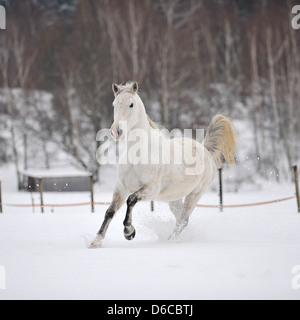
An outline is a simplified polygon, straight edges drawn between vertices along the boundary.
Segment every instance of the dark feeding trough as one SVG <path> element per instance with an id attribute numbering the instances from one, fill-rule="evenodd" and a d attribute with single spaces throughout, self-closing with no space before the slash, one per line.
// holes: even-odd
<path id="1" fill-rule="evenodd" d="M 28 170 L 20 172 L 21 178 L 21 189 L 28 191 L 35 192 L 39 192 L 42 183 L 44 193 L 45 192 L 83 192 L 90 191 L 91 186 L 91 182 L 93 175 L 89 172 L 83 171 L 76 169 L 64 169 L 59 169 L 35 170 Z"/>

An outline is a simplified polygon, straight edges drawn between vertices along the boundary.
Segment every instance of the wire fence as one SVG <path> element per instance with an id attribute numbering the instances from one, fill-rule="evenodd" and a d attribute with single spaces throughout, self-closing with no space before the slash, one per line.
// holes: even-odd
<path id="1" fill-rule="evenodd" d="M 92 206 L 90 205 L 99 206 L 108 206 L 112 203 L 108 202 L 83 202 L 81 203 L 59 204 L 42 204 L 44 205 L 38 204 L 19 204 L 3 203 L 3 206 L 14 207 L 66 207 L 87 206 Z M 221 207 L 226 208 L 233 208 L 250 207 L 266 205 L 278 203 L 291 200 L 296 199 L 296 195 L 285 198 L 255 203 L 243 204 L 238 204 L 224 205 Z M 196 207 L 205 208 L 220 208 L 220 205 L 213 205 L 197 204 Z"/>
<path id="2" fill-rule="evenodd" d="M 196 207 L 205 208 L 218 208 L 221 212 L 225 208 L 234 208 L 253 207 L 274 204 L 291 200 L 295 199 L 297 203 L 298 212 L 300 213 L 300 202 L 297 165 L 293 167 L 294 173 L 294 179 L 296 191 L 295 195 L 289 197 L 268 201 L 254 203 L 242 204 L 238 204 L 224 205 L 223 202 L 222 172 L 222 169 L 219 169 L 220 173 L 219 182 L 220 187 L 219 191 L 220 201 L 219 205 L 213 205 L 197 204 Z M 89 202 L 76 203 L 64 204 L 44 204 L 43 197 L 43 192 L 44 191 L 40 190 L 41 198 L 41 204 L 19 204 L 3 203 L 2 199 L 1 188 L 1 180 L 0 183 L 0 213 L 3 213 L 3 206 L 23 208 L 28 207 L 34 208 L 37 207 L 41 208 L 41 212 L 44 213 L 44 208 L 49 207 L 53 208 L 58 207 L 70 207 L 87 206 L 91 206 L 91 211 L 94 212 L 95 210 L 95 206 L 108 206 L 112 203 L 108 202 L 94 202 L 94 194 L 93 181 L 91 176 L 91 201 Z M 154 211 L 154 203 L 152 200 L 151 205 L 151 211 Z"/>

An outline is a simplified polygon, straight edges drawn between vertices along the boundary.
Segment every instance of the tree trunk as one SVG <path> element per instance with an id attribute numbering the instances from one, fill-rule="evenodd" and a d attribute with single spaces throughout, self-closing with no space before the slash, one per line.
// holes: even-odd
<path id="1" fill-rule="evenodd" d="M 276 174 L 276 180 L 278 181 L 280 180 L 279 176 L 280 156 L 280 123 L 278 107 L 277 103 L 277 99 L 275 69 L 275 65 L 272 47 L 272 41 L 274 41 L 273 37 L 273 33 L 271 27 L 268 27 L 266 35 L 266 41 L 267 57 L 269 72 L 270 89 L 272 109 L 273 110 L 274 130 L 274 166 Z"/>

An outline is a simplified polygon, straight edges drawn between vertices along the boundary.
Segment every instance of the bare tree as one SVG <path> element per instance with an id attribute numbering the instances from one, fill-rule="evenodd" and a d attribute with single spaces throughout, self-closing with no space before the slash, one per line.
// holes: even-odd
<path id="1" fill-rule="evenodd" d="M 13 107 L 12 91 L 10 80 L 10 70 L 11 54 L 13 46 L 13 43 L 11 39 L 8 34 L 4 34 L 6 35 L 1 35 L 0 40 L 0 67 L 2 79 L 2 83 L 3 83 L 6 100 L 7 113 L 9 117 L 10 121 L 10 126 L 11 140 L 14 158 L 15 167 L 18 181 L 18 188 L 20 189 L 21 184 L 20 173 L 19 158 L 19 154 L 17 148 L 16 134 L 15 111 Z"/>
<path id="2" fill-rule="evenodd" d="M 127 65 L 124 61 L 124 57 L 120 49 L 121 43 L 120 44 L 119 23 L 120 15 L 118 15 L 119 10 L 119 6 L 118 2 L 110 0 L 103 0 L 97 2 L 95 8 L 99 24 L 106 27 L 106 31 L 109 39 L 110 64 L 112 69 L 112 75 L 113 81 L 117 82 L 121 77 L 122 79 L 122 74 L 128 74 Z"/>
<path id="3" fill-rule="evenodd" d="M 28 38 L 28 35 L 20 30 L 20 26 L 14 24 L 11 28 L 12 49 L 12 53 L 15 59 L 16 64 L 15 64 L 17 76 L 16 77 L 16 84 L 21 90 L 21 96 L 23 105 L 20 109 L 20 114 L 22 123 L 23 143 L 24 154 L 23 158 L 24 168 L 26 171 L 28 168 L 28 133 L 30 128 L 27 122 L 26 111 L 27 113 L 27 98 L 25 93 L 29 78 L 32 67 L 34 62 L 36 58 L 37 52 L 35 48 L 31 48 L 31 44 Z"/>
<path id="4" fill-rule="evenodd" d="M 266 30 L 266 43 L 267 59 L 269 71 L 270 91 L 272 108 L 273 112 L 274 126 L 274 141 L 273 139 L 274 147 L 274 155 L 273 153 L 274 160 L 274 164 L 277 180 L 279 180 L 279 176 L 280 152 L 280 121 L 278 108 L 277 97 L 276 85 L 275 66 L 275 55 L 273 49 L 274 34 L 271 26 L 268 26 Z"/>
<path id="5" fill-rule="evenodd" d="M 179 37 L 180 33 L 176 26 L 175 21 L 178 17 L 176 13 L 179 7 L 180 2 L 178 0 L 170 1 L 172 0 L 164 1 L 160 0 L 160 6 L 165 18 L 165 24 L 163 23 L 164 33 L 159 27 L 155 39 L 155 51 L 157 54 L 155 58 L 156 63 L 157 81 L 159 88 L 161 104 L 161 119 L 164 125 L 168 129 L 170 129 L 172 125 L 172 114 L 174 111 L 174 102 L 178 99 L 172 99 L 179 89 L 189 76 L 190 72 L 185 66 L 183 59 L 183 53 L 178 46 L 184 44 L 183 39 Z M 179 15 L 179 19 L 183 16 Z"/>
<path id="6" fill-rule="evenodd" d="M 258 162 L 258 171 L 261 172 L 264 177 L 267 177 L 266 172 L 265 162 L 266 144 L 265 129 L 264 118 L 264 113 L 262 99 L 262 90 L 260 80 L 258 65 L 258 30 L 256 25 L 254 23 L 254 26 L 248 30 L 248 38 L 250 50 L 251 72 L 251 96 L 253 116 L 254 128 L 254 132 L 256 151 Z M 261 131 L 261 135 L 259 134 Z"/>
<path id="7" fill-rule="evenodd" d="M 61 67 L 61 72 L 66 100 L 66 104 L 68 112 L 69 117 L 69 121 L 71 136 L 72 153 L 77 161 L 77 166 L 80 162 L 79 145 L 79 139 L 78 120 L 76 117 L 75 112 L 76 106 L 74 102 L 74 97 L 75 91 L 74 84 L 75 76 L 73 66 L 71 66 L 69 70 L 67 65 L 64 62 Z"/>

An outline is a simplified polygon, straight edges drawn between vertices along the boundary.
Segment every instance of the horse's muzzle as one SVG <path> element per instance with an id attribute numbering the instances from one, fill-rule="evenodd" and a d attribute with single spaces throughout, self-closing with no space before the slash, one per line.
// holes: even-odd
<path id="1" fill-rule="evenodd" d="M 115 141 L 119 141 L 121 136 L 123 135 L 123 130 L 118 127 L 119 126 L 115 127 L 113 124 L 110 130 L 111 134 L 113 137 Z"/>

